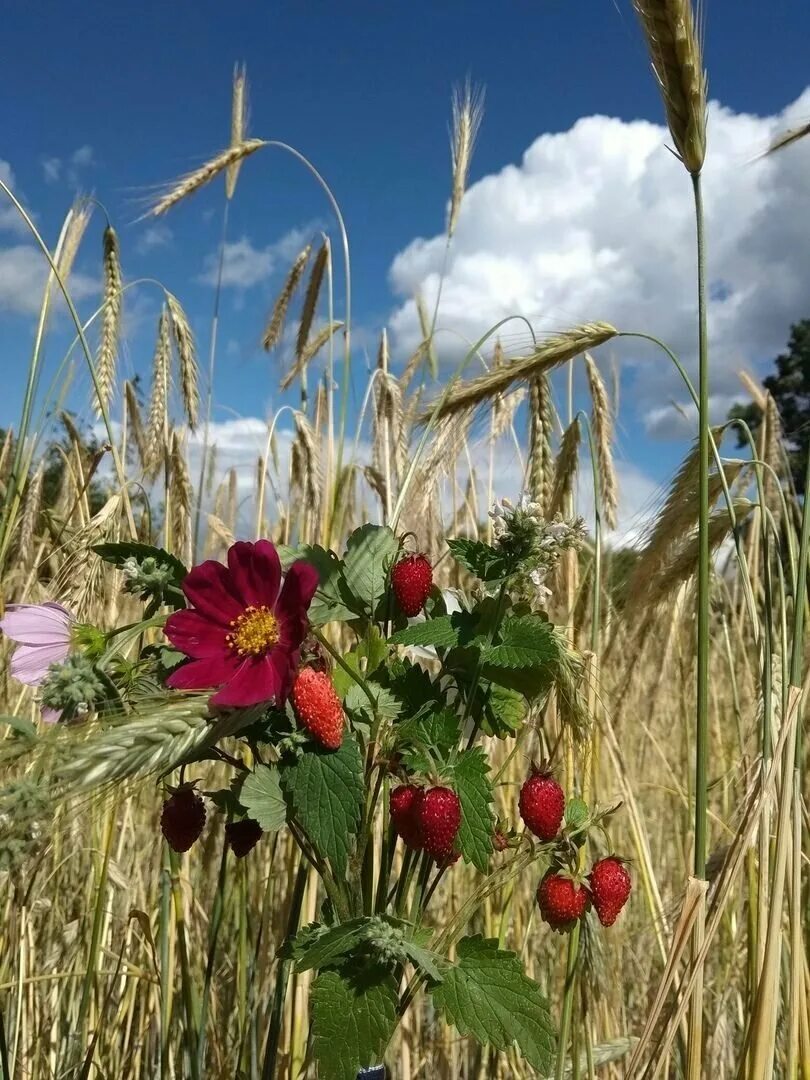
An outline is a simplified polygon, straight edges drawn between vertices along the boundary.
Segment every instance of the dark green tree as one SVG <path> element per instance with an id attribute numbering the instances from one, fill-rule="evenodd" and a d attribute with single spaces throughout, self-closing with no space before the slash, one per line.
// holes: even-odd
<path id="1" fill-rule="evenodd" d="M 792 325 L 786 352 L 775 358 L 776 371 L 764 379 L 764 387 L 772 396 L 779 413 L 788 450 L 792 473 L 797 492 L 803 496 L 808 453 L 810 449 L 810 318 Z M 755 403 L 736 405 L 729 414 L 730 418 L 743 418 L 755 433 L 761 422 L 762 411 Z M 744 440 L 740 437 L 739 444 L 744 445 Z"/>

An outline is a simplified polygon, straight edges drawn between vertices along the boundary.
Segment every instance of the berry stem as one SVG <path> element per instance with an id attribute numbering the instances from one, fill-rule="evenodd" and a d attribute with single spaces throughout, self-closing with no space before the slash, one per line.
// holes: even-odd
<path id="1" fill-rule="evenodd" d="M 372 713 L 376 721 L 378 704 L 367 683 L 343 658 L 320 631 L 316 627 L 311 627 L 310 632 L 330 654 L 337 664 L 363 691 L 372 706 Z"/>
<path id="2" fill-rule="evenodd" d="M 580 924 L 578 920 L 569 936 L 567 954 L 565 988 L 560 1024 L 560 1031 L 558 1045 L 558 1053 L 555 1074 L 555 1080 L 563 1080 L 565 1074 L 566 1058 L 566 1053 L 571 1025 L 577 965 L 579 956 Z"/>

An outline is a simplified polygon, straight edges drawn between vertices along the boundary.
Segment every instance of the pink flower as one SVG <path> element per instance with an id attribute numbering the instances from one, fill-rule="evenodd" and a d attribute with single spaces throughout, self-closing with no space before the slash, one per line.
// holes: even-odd
<path id="1" fill-rule="evenodd" d="M 29 604 L 9 605 L 0 623 L 0 630 L 17 645 L 11 660 L 10 673 L 18 681 L 31 686 L 39 685 L 45 677 L 51 664 L 63 663 L 70 652 L 73 628 L 75 620 L 71 612 L 58 603 L 47 602 L 42 604 Z M 55 722 L 59 717 L 59 713 L 52 709 L 43 709 L 42 713 L 44 721 Z"/>
<path id="2" fill-rule="evenodd" d="M 192 659 L 170 675 L 166 684 L 174 688 L 194 690 L 220 687 L 210 701 L 217 706 L 240 707 L 272 701 L 282 705 L 288 696 L 299 660 L 299 650 L 308 629 L 307 611 L 319 581 L 317 569 L 303 561 L 292 564 L 281 587 L 281 564 L 274 545 L 266 540 L 236 543 L 228 550 L 228 567 L 211 559 L 192 569 L 181 586 L 192 607 L 172 614 L 166 622 L 165 633 L 174 647 Z"/>

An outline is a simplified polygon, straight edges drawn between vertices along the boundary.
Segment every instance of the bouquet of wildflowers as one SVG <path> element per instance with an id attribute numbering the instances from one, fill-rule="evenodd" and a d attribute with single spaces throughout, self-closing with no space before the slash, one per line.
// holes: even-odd
<path id="1" fill-rule="evenodd" d="M 548 1002 L 515 953 L 473 931 L 484 900 L 523 874 L 535 879 L 541 916 L 555 932 L 577 931 L 590 908 L 609 926 L 631 891 L 627 868 L 613 855 L 587 866 L 587 836 L 608 817 L 561 787 L 553 772 L 558 746 L 581 738 L 589 723 L 583 704 L 584 660 L 544 611 L 559 562 L 584 540 L 583 522 L 544 521 L 533 503 L 504 501 L 493 509 L 493 543 L 463 538 L 448 540 L 448 552 L 469 588 L 441 591 L 415 537 L 370 524 L 352 533 L 341 556 L 319 546 L 278 547 L 266 540 L 233 543 L 225 564 L 209 560 L 188 570 L 167 551 L 131 542 L 98 545 L 96 555 L 120 571 L 123 588 L 144 605 L 140 621 L 114 629 L 79 626 L 59 603 L 8 607 L 0 627 L 16 643 L 10 674 L 37 688 L 43 717 L 72 740 L 70 752 L 43 754 L 49 789 L 65 797 L 137 777 L 158 776 L 166 789 L 160 828 L 175 854 L 195 844 L 210 813 L 220 814 L 225 842 L 235 858 L 245 858 L 269 834 L 288 829 L 301 853 L 298 879 L 291 887 L 290 933 L 278 961 L 278 1009 L 290 969 L 312 972 L 309 1051 L 323 1079 L 353 1080 L 359 1071 L 382 1061 L 399 1021 L 421 993 L 429 994 L 436 1013 L 463 1034 L 503 1052 L 517 1052 L 542 1076 L 553 1066 L 556 1038 Z M 495 794 L 505 763 L 520 747 L 529 758 L 546 706 L 553 702 L 558 724 L 548 763 L 533 766 L 518 795 L 504 799 L 505 816 L 495 816 Z M 461 859 L 476 876 L 461 908 L 445 913 L 435 899 Z M 322 884 L 318 921 L 300 927 L 302 886 L 313 869 Z M 21 806 L 20 785 L 0 792 L 0 804 Z M 271 1064 L 278 1049 L 278 1024 L 267 1039 Z M 514 743 L 508 756 L 499 749 L 508 738 Z"/>

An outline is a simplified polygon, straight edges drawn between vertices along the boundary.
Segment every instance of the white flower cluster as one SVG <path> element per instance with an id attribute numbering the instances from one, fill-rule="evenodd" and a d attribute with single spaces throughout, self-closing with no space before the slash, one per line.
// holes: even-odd
<path id="1" fill-rule="evenodd" d="M 547 580 L 557 565 L 564 550 L 579 548 L 585 536 L 584 520 L 580 518 L 570 522 L 557 518 L 551 522 L 544 519 L 541 506 L 524 494 L 516 505 L 506 498 L 494 504 L 489 515 L 493 522 L 492 530 L 496 546 L 513 551 L 521 556 L 522 570 L 533 588 L 532 600 L 537 606 L 544 607 L 552 595 Z"/>

